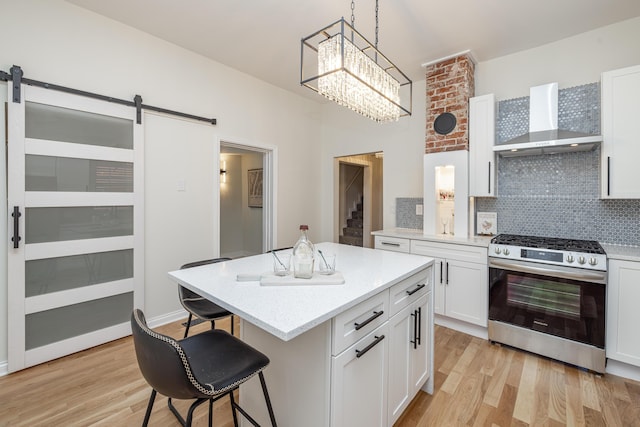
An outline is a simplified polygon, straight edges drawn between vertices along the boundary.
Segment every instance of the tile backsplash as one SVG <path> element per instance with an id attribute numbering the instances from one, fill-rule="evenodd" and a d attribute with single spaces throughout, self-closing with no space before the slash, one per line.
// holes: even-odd
<path id="1" fill-rule="evenodd" d="M 497 212 L 498 233 L 504 233 L 595 240 L 605 243 L 640 246 L 640 200 L 604 200 L 599 198 L 600 184 L 600 147 L 593 151 L 507 158 L 499 157 L 497 161 L 497 184 L 498 196 L 494 198 L 475 198 L 475 212 Z M 600 106 L 599 83 L 559 90 L 559 125 L 565 129 L 600 134 Z M 496 129 L 496 139 L 499 144 L 528 131 L 528 97 L 499 102 Z M 422 203 L 422 199 L 405 198 L 396 200 L 396 226 L 406 228 L 422 228 L 422 216 L 415 216 L 415 204 Z"/>

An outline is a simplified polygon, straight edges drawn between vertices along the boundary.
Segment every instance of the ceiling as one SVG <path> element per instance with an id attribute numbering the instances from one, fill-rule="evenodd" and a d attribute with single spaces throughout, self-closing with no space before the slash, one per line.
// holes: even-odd
<path id="1" fill-rule="evenodd" d="M 344 16 L 349 23 L 351 17 L 350 0 L 322 0 L 313 2 L 300 0 L 66 0 L 71 3 L 131 26 L 277 86 L 319 101 L 323 98 L 300 85 L 300 40 Z M 547 0 L 525 1 L 503 0 L 467 0 L 445 1 L 423 0 L 379 0 L 379 49 L 414 81 L 424 80 L 424 64 L 470 49 L 476 61 L 480 62 L 551 42 L 640 15 L 640 0 Z M 375 1 L 355 0 L 355 28 L 372 42 L 375 34 Z"/>

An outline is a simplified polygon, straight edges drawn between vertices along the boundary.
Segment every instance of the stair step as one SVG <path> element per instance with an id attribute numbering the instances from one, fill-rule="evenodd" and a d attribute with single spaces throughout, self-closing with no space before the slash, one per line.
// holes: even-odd
<path id="1" fill-rule="evenodd" d="M 351 214 L 351 219 L 363 219 L 363 212 L 361 211 L 352 211 Z"/>
<path id="2" fill-rule="evenodd" d="M 343 230 L 343 236 L 362 237 L 363 235 L 363 229 L 361 228 L 344 227 Z"/>
<path id="3" fill-rule="evenodd" d="M 353 228 L 363 228 L 363 219 L 359 218 L 357 219 L 347 219 L 347 226 Z"/>
<path id="4" fill-rule="evenodd" d="M 349 245 L 362 247 L 363 245 L 363 239 L 360 235 L 360 237 L 350 236 L 339 236 L 339 243 Z"/>

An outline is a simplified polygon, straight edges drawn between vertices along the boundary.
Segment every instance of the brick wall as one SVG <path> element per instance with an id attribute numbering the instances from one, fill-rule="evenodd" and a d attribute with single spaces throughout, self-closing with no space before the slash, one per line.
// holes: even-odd
<path id="1" fill-rule="evenodd" d="M 474 96 L 474 64 L 467 54 L 448 59 L 441 62 L 429 65 L 426 68 L 427 124 L 425 154 L 447 151 L 468 150 L 468 102 L 470 97 Z M 450 133 L 443 135 L 436 133 L 434 129 L 434 122 L 437 117 L 444 112 L 448 112 L 454 115 L 457 120 L 456 126 Z"/>

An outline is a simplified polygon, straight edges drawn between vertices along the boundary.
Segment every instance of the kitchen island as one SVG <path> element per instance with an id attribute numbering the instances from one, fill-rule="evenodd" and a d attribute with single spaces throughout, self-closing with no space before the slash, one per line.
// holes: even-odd
<path id="1" fill-rule="evenodd" d="M 271 361 L 265 375 L 279 426 L 391 426 L 421 387 L 431 393 L 433 389 L 433 367 L 432 258 L 329 243 L 321 243 L 315 246 L 324 252 L 336 254 L 336 270 L 344 276 L 344 284 L 277 286 L 262 286 L 259 281 L 236 281 L 238 275 L 268 275 L 274 267 L 271 253 L 169 273 L 170 277 L 182 285 L 208 298 L 241 318 L 241 338 L 267 355 Z M 262 425 L 268 425 L 268 418 L 259 382 L 251 380 L 240 388 L 240 401 Z"/>

